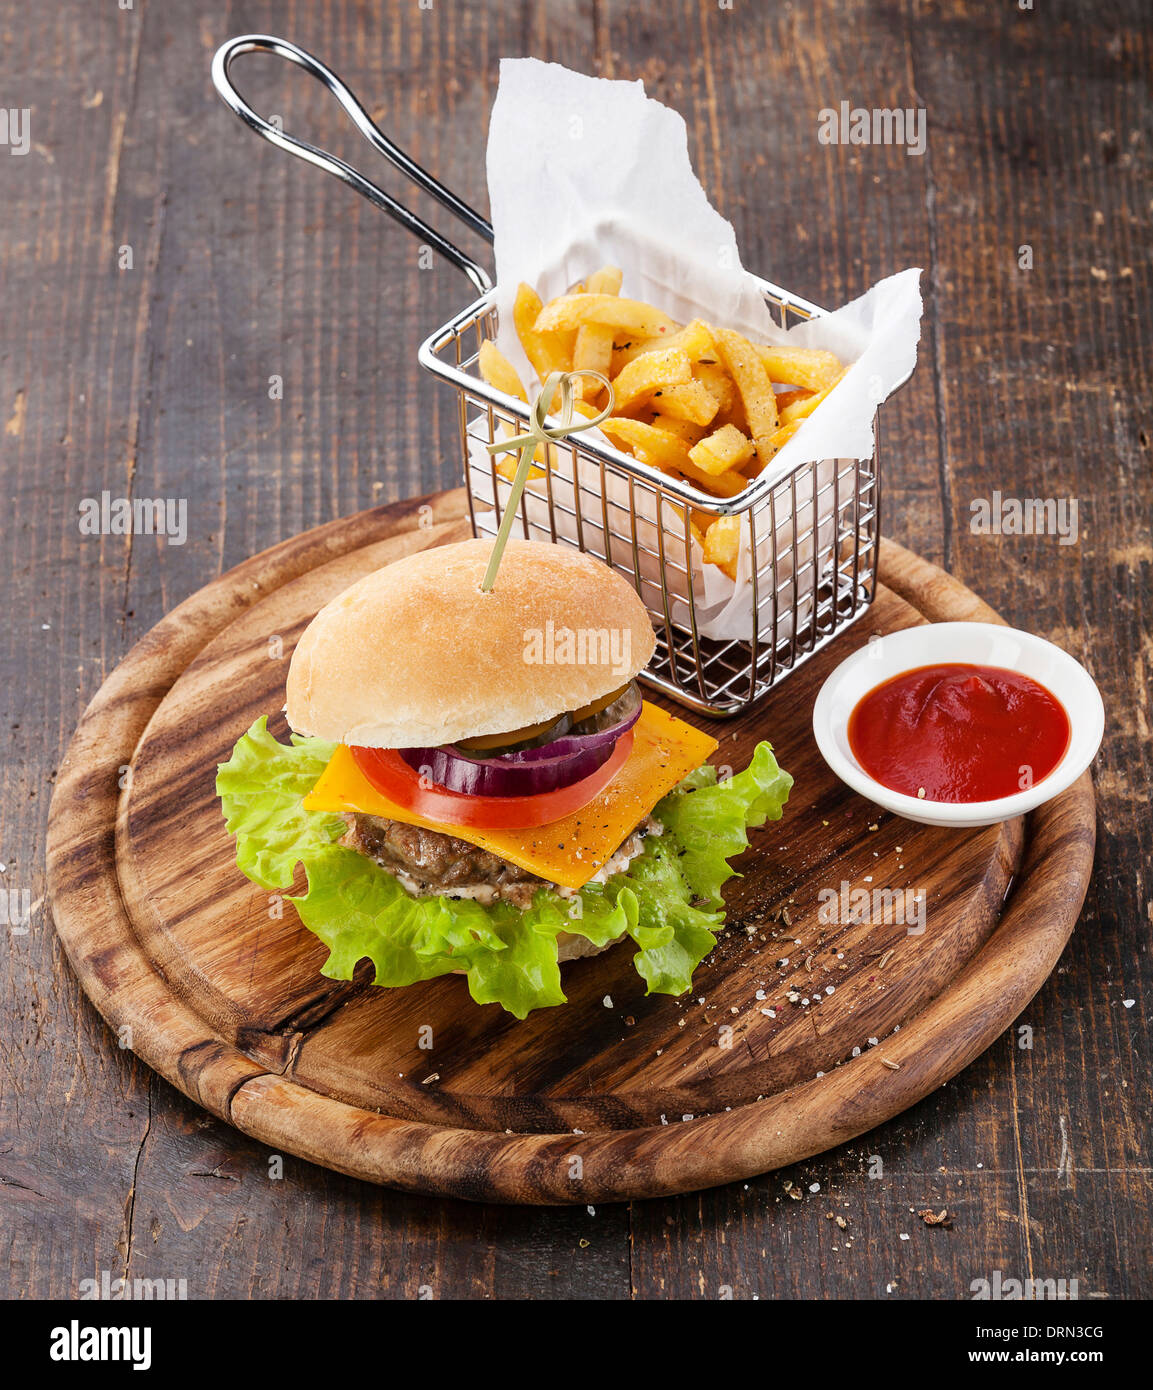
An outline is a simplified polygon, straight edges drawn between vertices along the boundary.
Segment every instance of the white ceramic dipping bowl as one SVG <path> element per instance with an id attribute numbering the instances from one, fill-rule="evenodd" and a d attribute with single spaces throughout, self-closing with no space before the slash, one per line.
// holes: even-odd
<path id="1" fill-rule="evenodd" d="M 1086 670 L 1073 658 L 1052 643 L 1034 635 L 997 624 L 948 622 L 915 627 L 876 637 L 842 663 L 826 678 L 812 710 L 814 735 L 823 757 L 838 777 L 869 800 L 906 819 L 924 824 L 962 828 L 988 825 L 1022 815 L 1066 790 L 1087 768 L 1097 753 L 1104 732 L 1104 707 L 1098 688 Z M 1049 774 L 1026 790 L 995 800 L 959 803 L 931 801 L 891 790 L 872 778 L 856 760 L 848 741 L 848 719 L 859 700 L 876 687 L 908 670 L 944 662 L 973 664 L 1007 668 L 1038 681 L 1060 701 L 1070 718 L 1071 738 L 1063 758 Z"/>

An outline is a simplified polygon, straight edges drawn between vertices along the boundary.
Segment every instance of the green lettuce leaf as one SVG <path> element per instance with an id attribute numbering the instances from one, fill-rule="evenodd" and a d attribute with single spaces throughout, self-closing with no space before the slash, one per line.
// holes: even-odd
<path id="1" fill-rule="evenodd" d="M 768 820 L 780 820 L 794 779 L 778 767 L 770 743 L 760 742 L 747 769 L 719 781 L 713 766 L 701 766 L 656 806 L 654 814 L 666 826 L 666 832 L 680 842 L 682 872 L 693 893 L 718 909 L 723 905 L 720 888 L 736 872 L 727 861 L 743 852 L 749 845 L 747 829 L 760 827 Z"/>
<path id="2" fill-rule="evenodd" d="M 649 993 L 680 994 L 690 988 L 694 970 L 716 943 L 715 929 L 724 924 L 720 888 L 734 872 L 727 860 L 748 846 L 747 829 L 780 817 L 793 779 L 779 769 L 768 743 L 760 743 L 747 770 L 719 782 L 714 768 L 702 766 L 653 809 L 665 832 L 647 836 L 642 853 L 605 884 L 588 884 L 572 897 L 541 888 L 527 910 L 499 901 L 487 906 L 468 899 L 410 897 L 394 876 L 355 851 L 335 843 L 347 829 L 342 817 L 302 810 L 300 801 L 315 783 L 334 749 L 331 744 L 294 736 L 290 746 L 275 741 L 262 718 L 237 742 L 232 759 L 219 768 L 217 783 L 228 829 L 236 836 L 238 868 L 265 889 L 291 886 L 297 862 L 306 868 L 308 891 L 291 898 L 303 924 L 328 946 L 330 954 L 322 970 L 328 978 L 349 979 L 362 958 L 373 962 L 376 984 L 395 988 L 455 971 L 465 972 L 471 996 L 479 1004 L 496 1003 L 520 1019 L 533 1009 L 563 1003 L 557 944 L 563 933 L 578 935 L 601 947 L 627 934 L 639 949 L 632 960 Z"/>
<path id="3" fill-rule="evenodd" d="M 305 811 L 300 803 L 315 784 L 336 749 L 333 744 L 292 734 L 290 746 L 281 745 L 267 729 L 267 717 L 260 717 L 235 745 L 231 759 L 217 768 L 216 791 L 222 802 L 227 830 L 237 838 L 237 866 L 251 880 L 267 890 L 292 886 L 296 862 L 306 862 L 311 853 L 333 843 L 348 829 L 341 817 Z"/>
<path id="4" fill-rule="evenodd" d="M 331 950 L 321 973 L 332 979 L 350 979 L 360 959 L 371 959 L 376 969 L 375 984 L 402 986 L 459 969 L 448 938 L 453 934 L 456 914 L 446 910 L 440 899 L 413 899 L 392 876 L 382 872 L 365 873 L 365 866 L 374 867 L 361 854 L 349 848 L 331 846 L 314 852 L 307 858 L 308 890 L 304 895 L 290 896 L 304 925 Z M 496 948 L 503 949 L 503 943 L 490 930 L 489 937 Z"/>

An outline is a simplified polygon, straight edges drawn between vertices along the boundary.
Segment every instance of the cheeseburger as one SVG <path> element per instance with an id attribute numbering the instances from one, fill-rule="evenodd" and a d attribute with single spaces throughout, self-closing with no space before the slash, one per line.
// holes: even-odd
<path id="1" fill-rule="evenodd" d="M 707 762 L 716 740 L 643 699 L 636 679 L 654 653 L 655 639 L 645 607 L 624 578 L 576 548 L 509 540 L 491 590 L 482 587 L 494 544 L 478 539 L 417 552 L 363 578 L 321 610 L 302 634 L 289 667 L 285 712 L 292 740 L 282 745 L 258 719 L 218 771 L 217 787 L 242 872 L 267 890 L 290 888 L 303 868 L 305 891 L 291 898 L 303 923 L 331 949 L 322 973 L 345 980 L 367 958 L 379 985 L 398 988 L 443 974 L 462 973 L 477 1003 L 497 1003 L 516 1016 L 564 1002 L 559 965 L 629 939 L 648 993 L 682 994 L 724 920 L 720 888 L 733 872 L 727 861 L 748 847 L 747 829 L 780 817 L 792 781 L 762 742 L 748 768 L 721 781 Z"/>

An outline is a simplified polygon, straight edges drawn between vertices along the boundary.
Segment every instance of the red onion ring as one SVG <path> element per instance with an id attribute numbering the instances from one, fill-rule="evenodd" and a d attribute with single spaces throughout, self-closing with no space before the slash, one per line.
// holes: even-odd
<path id="1" fill-rule="evenodd" d="M 623 730 L 616 730 L 608 740 L 603 736 L 589 736 L 597 739 L 595 746 L 555 753 L 559 744 L 573 742 L 567 737 L 541 749 L 528 750 L 532 754 L 552 754 L 528 760 L 525 754 L 479 760 L 457 753 L 451 746 L 396 750 L 405 763 L 437 786 L 451 791 L 478 796 L 534 796 L 570 785 L 589 776 L 607 762 Z"/>
<path id="2" fill-rule="evenodd" d="M 548 744 L 516 753 L 507 754 L 496 760 L 514 765 L 573 755 L 581 751 L 614 744 L 621 736 L 635 725 L 640 716 L 642 705 L 639 699 L 635 709 L 614 725 L 606 729 L 584 734 L 568 733 Z"/>
<path id="3" fill-rule="evenodd" d="M 570 731 L 549 743 L 485 758 L 451 745 L 396 750 L 406 764 L 428 778 L 434 785 L 467 795 L 488 796 L 532 796 L 562 788 L 591 775 L 609 759 L 619 739 L 637 723 L 643 704 L 638 690 L 633 686 L 633 708 L 611 726 L 581 734 Z"/>

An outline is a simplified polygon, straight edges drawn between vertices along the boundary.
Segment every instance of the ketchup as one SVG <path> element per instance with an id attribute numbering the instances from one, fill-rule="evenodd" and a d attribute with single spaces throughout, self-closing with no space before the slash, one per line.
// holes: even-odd
<path id="1" fill-rule="evenodd" d="M 1056 697 L 1039 682 L 1010 669 L 961 663 L 943 663 L 910 670 L 874 688 L 857 703 L 848 722 L 848 739 L 855 758 L 870 776 L 891 790 L 933 801 L 955 803 L 992 800 L 1012 795 L 1035 784 L 1057 767 L 1069 744 L 1071 729 L 1068 714 Z"/>

